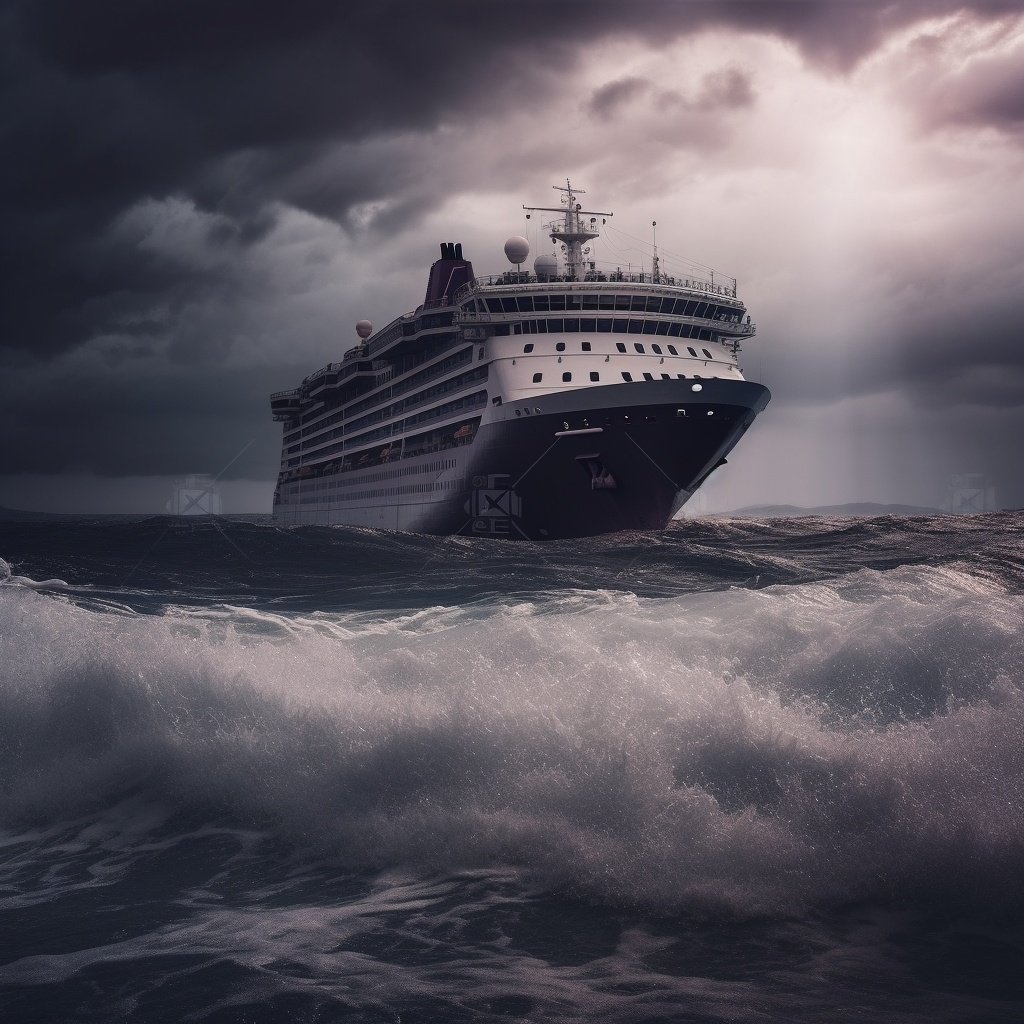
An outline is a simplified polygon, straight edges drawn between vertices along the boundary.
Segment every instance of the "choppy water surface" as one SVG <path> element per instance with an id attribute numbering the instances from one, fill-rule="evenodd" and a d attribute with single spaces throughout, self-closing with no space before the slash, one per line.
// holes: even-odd
<path id="1" fill-rule="evenodd" d="M 1024 1003 L 1024 516 L 1006 513 L 974 517 L 685 521 L 663 533 L 531 546 L 317 528 L 276 530 L 268 520 L 0 519 L 0 933 L 0 1016 L 29 1021 L 673 1021 L 1021 1021 Z"/>

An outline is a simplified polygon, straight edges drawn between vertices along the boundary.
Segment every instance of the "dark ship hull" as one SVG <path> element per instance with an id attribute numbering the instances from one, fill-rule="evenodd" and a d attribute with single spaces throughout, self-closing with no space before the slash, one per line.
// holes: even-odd
<path id="1" fill-rule="evenodd" d="M 767 403 L 771 395 L 762 385 L 740 380 L 705 379 L 696 394 L 692 379 L 651 381 L 581 389 L 544 396 L 543 412 L 484 420 L 468 443 L 348 473 L 342 489 L 327 479 L 296 482 L 290 493 L 280 493 L 274 511 L 283 524 L 362 525 L 441 535 L 455 534 L 537 540 L 587 536 L 616 531 L 661 529 L 714 468 L 718 466 Z"/>

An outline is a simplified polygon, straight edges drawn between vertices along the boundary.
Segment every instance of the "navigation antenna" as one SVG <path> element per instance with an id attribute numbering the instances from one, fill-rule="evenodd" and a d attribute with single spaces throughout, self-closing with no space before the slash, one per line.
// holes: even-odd
<path id="1" fill-rule="evenodd" d="M 656 221 L 652 221 L 653 247 L 652 274 L 652 282 L 656 284 L 660 283 L 660 274 L 659 259 L 656 241 Z"/>
<path id="2" fill-rule="evenodd" d="M 581 189 L 573 189 L 568 178 L 566 186 L 551 186 L 562 193 L 562 206 L 558 208 L 522 207 L 526 212 L 554 212 L 564 215 L 564 220 L 552 222 L 546 226 L 552 241 L 562 241 L 565 250 L 566 276 L 567 280 L 583 280 L 585 273 L 585 256 L 590 252 L 589 247 L 584 251 L 584 243 L 599 236 L 596 217 L 608 218 L 614 215 L 610 212 L 584 211 L 576 197 L 586 193 Z M 584 219 L 590 217 L 589 223 Z"/>

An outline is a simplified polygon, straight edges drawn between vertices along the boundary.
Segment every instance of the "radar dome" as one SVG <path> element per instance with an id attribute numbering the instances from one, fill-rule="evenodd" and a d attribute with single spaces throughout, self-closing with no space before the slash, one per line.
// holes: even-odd
<path id="1" fill-rule="evenodd" d="M 504 247 L 504 251 L 509 261 L 514 264 L 519 265 L 525 262 L 530 252 L 530 246 L 528 240 L 521 236 L 513 236 L 506 241 Z"/>
<path id="2" fill-rule="evenodd" d="M 356 331 L 360 339 L 364 340 L 368 338 L 372 332 L 372 324 L 369 320 L 363 319 L 357 322 L 356 327 Z"/>
<path id="3" fill-rule="evenodd" d="M 539 280 L 545 280 L 553 277 L 557 275 L 558 265 L 558 261 L 556 256 L 552 254 L 545 254 L 537 257 L 534 262 L 534 270 Z"/>

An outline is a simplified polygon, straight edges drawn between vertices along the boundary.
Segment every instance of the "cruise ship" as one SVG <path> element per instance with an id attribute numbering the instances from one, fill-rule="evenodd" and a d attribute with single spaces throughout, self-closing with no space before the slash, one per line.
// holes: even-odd
<path id="1" fill-rule="evenodd" d="M 458 243 L 442 243 L 421 305 L 375 332 L 365 319 L 356 325 L 358 342 L 341 359 L 307 376 L 299 387 L 271 395 L 272 414 L 285 432 L 273 513 L 280 524 L 356 525 L 419 533 L 533 540 L 579 537 L 626 530 L 661 530 L 725 458 L 771 398 L 765 386 L 744 379 L 738 361 L 741 344 L 755 329 L 732 279 L 694 268 L 679 276 L 665 273 L 655 245 L 648 270 L 600 269 L 590 250 L 612 213 L 582 210 L 580 191 L 567 182 L 555 207 L 523 207 L 527 217 L 549 215 L 542 231 L 559 253 L 539 255 L 527 270 L 528 239 L 515 235 L 504 246 L 511 269 L 497 276 L 477 277 Z"/>

